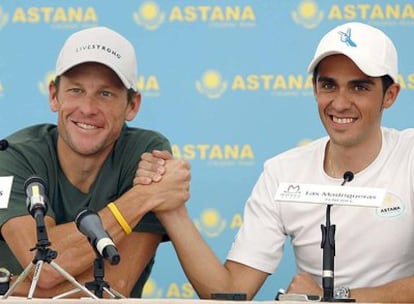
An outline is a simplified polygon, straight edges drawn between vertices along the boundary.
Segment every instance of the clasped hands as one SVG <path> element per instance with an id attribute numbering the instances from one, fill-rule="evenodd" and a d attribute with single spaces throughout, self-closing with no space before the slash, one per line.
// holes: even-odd
<path id="1" fill-rule="evenodd" d="M 174 159 L 172 155 L 167 151 L 161 151 L 155 150 L 151 153 L 147 152 L 142 154 L 133 182 L 134 186 L 140 186 L 140 190 L 151 193 L 153 196 L 151 199 L 154 205 L 151 210 L 155 212 L 160 212 L 172 210 L 178 208 L 186 203 L 190 196 L 190 185 L 191 175 L 190 171 L 191 167 L 189 161 Z"/>

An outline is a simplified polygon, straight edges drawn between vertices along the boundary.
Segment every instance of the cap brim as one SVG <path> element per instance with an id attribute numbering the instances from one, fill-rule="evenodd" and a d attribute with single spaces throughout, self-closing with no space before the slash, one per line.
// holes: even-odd
<path id="1" fill-rule="evenodd" d="M 56 72 L 56 76 L 62 75 L 63 74 L 72 68 L 81 64 L 88 63 L 88 62 L 97 63 L 101 64 L 106 66 L 115 72 L 121 81 L 127 89 L 131 89 L 133 87 L 122 74 L 116 67 L 109 63 L 98 60 L 97 60 L 95 56 L 93 59 L 89 58 L 85 58 L 81 60 L 74 61 L 69 63 L 65 66 L 59 68 Z"/>
<path id="2" fill-rule="evenodd" d="M 325 58 L 332 55 L 344 55 L 351 59 L 363 73 L 371 77 L 379 77 L 384 76 L 384 68 L 378 65 L 374 66 L 370 66 L 370 65 L 366 63 L 370 61 L 363 58 L 358 58 L 351 52 L 345 52 L 342 50 L 331 50 L 322 53 L 318 56 L 314 58 L 308 67 L 308 73 L 312 73 L 319 63 Z M 394 76 L 390 75 L 392 78 Z"/>

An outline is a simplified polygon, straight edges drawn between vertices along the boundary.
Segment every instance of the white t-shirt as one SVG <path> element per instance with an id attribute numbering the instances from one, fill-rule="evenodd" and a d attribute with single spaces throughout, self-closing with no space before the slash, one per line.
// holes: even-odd
<path id="1" fill-rule="evenodd" d="M 331 209 L 331 224 L 336 226 L 335 241 L 336 249 L 334 273 L 336 286 L 348 286 L 352 288 L 378 286 L 397 279 L 414 275 L 414 193 L 413 189 L 414 167 L 414 128 L 401 131 L 383 128 L 383 141 L 382 148 L 377 158 L 364 170 L 355 175 L 353 180 L 344 186 L 349 186 L 387 188 L 387 193 L 381 208 L 375 208 L 334 205 Z M 281 259 L 286 238 L 290 236 L 294 250 L 298 271 L 310 272 L 321 285 L 323 251 L 321 247 L 321 224 L 325 225 L 326 217 L 326 205 L 285 202 L 275 201 L 274 197 L 279 184 L 283 182 L 320 184 L 339 186 L 343 180 L 330 177 L 323 170 L 324 153 L 328 138 L 324 137 L 305 146 L 290 150 L 266 161 L 264 169 L 247 201 L 244 212 L 244 221 L 226 259 L 238 262 L 268 273 L 275 272 Z"/>

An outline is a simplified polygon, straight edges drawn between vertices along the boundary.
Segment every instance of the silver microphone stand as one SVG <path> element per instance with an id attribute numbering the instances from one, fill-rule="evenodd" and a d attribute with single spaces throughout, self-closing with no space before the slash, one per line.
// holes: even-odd
<path id="1" fill-rule="evenodd" d="M 116 299 L 125 299 L 126 297 L 119 292 L 110 287 L 107 281 L 103 280 L 104 276 L 104 265 L 102 257 L 98 253 L 94 263 L 94 281 L 86 282 L 85 285 L 88 290 L 94 291 L 95 296 L 98 298 L 103 298 L 103 292 L 106 292 L 111 298 Z M 54 297 L 53 299 L 58 299 L 63 298 L 74 293 L 78 292 L 80 290 L 77 288 L 75 289 Z"/>
<path id="2" fill-rule="evenodd" d="M 49 242 L 44 221 L 44 213 L 40 211 L 33 214 L 36 221 L 37 231 L 37 242 L 35 248 L 30 249 L 30 251 L 37 250 L 33 260 L 24 270 L 18 278 L 2 298 L 5 299 L 9 297 L 20 283 L 24 281 L 31 271 L 33 267 L 35 267 L 32 282 L 28 294 L 27 299 L 32 299 L 44 262 L 48 263 L 59 273 L 63 276 L 71 283 L 76 286 L 78 291 L 81 290 L 94 299 L 98 299 L 98 297 L 96 296 L 85 287 L 75 280 L 76 279 L 72 276 L 56 263 L 53 261 L 57 256 L 57 252 L 49 248 L 51 243 Z"/>
<path id="3" fill-rule="evenodd" d="M 103 293 L 106 292 L 111 298 L 127 298 L 120 293 L 109 286 L 108 282 L 104 280 L 104 271 L 105 273 L 103 257 L 105 258 L 113 265 L 120 263 L 120 256 L 112 240 L 110 240 L 112 244 L 107 246 L 102 250 L 98 250 L 98 239 L 109 237 L 104 231 L 100 217 L 97 213 L 86 208 L 82 208 L 78 213 L 75 220 L 76 225 L 81 233 L 85 234 L 96 255 L 96 258 L 94 262 L 94 281 L 86 282 L 85 285 L 87 289 L 93 291 L 98 298 L 103 298 Z M 79 289 L 74 289 L 53 298 L 56 299 L 62 298 L 79 291 Z"/>

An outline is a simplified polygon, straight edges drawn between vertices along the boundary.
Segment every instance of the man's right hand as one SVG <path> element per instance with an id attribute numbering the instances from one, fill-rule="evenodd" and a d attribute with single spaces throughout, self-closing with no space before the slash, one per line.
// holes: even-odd
<path id="1" fill-rule="evenodd" d="M 190 196 L 190 184 L 191 176 L 190 169 L 191 167 L 189 162 L 182 160 L 174 159 L 168 151 L 158 151 L 156 150 L 151 153 L 145 153 L 141 156 L 141 160 L 138 166 L 134 180 L 134 188 L 138 187 L 141 194 L 147 197 L 151 203 L 150 209 L 154 212 L 161 212 L 175 209 L 185 204 L 188 200 Z"/>
<path id="2" fill-rule="evenodd" d="M 139 184 L 144 185 L 148 185 L 154 182 L 159 182 L 162 178 L 166 171 L 165 166 L 167 160 L 173 160 L 173 156 L 167 151 L 154 150 L 152 153 L 146 152 L 141 155 L 141 161 L 139 162 L 135 177 L 133 183 L 135 185 Z"/>

